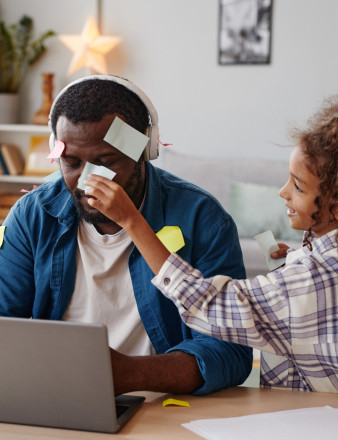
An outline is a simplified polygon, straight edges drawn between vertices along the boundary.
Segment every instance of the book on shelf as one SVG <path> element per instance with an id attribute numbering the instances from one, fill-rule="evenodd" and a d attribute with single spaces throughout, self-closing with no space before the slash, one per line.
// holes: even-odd
<path id="1" fill-rule="evenodd" d="M 1 148 L 0 151 L 0 172 L 1 170 L 0 174 L 8 175 L 9 173 L 9 169 L 8 171 L 7 165 L 1 152 Z"/>
<path id="2" fill-rule="evenodd" d="M 2 143 L 0 146 L 0 160 L 3 170 L 3 174 L 16 175 L 22 174 L 24 167 L 24 159 L 20 149 L 15 145 Z M 2 165 L 5 164 L 5 167 Z"/>

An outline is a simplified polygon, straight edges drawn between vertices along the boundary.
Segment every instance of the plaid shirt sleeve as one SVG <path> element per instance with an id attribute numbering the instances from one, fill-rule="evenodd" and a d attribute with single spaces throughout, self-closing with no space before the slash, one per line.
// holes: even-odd
<path id="1" fill-rule="evenodd" d="M 338 279 L 337 268 L 337 247 L 332 248 L 324 258 L 320 246 L 325 249 L 325 243 L 319 243 L 315 259 L 308 249 L 303 248 L 288 254 L 285 267 L 263 276 L 259 276 L 251 280 L 233 280 L 225 275 L 204 279 L 201 273 L 192 267 L 175 254 L 170 256 L 153 282 L 161 292 L 175 303 L 184 322 L 191 327 L 203 333 L 282 356 L 292 357 L 295 345 L 312 345 L 324 342 L 332 342 L 333 338 L 337 338 L 334 327 L 335 317 L 338 311 L 337 290 Z M 318 296 L 323 299 L 318 302 Z"/>

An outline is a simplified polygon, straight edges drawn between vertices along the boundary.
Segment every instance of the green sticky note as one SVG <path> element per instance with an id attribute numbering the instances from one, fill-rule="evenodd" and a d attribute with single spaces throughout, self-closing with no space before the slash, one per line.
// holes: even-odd
<path id="1" fill-rule="evenodd" d="M 156 234 L 157 236 L 163 244 L 168 250 L 170 253 L 176 252 L 183 247 L 184 247 L 185 244 L 182 232 L 178 226 L 165 226 Z"/>
<path id="2" fill-rule="evenodd" d="M 7 226 L 0 226 L 0 249 L 2 246 L 4 238 L 4 234 L 6 227 Z"/>
<path id="3" fill-rule="evenodd" d="M 149 140 L 149 137 L 140 132 L 129 125 L 116 116 L 113 122 L 105 135 L 104 140 L 109 143 L 124 154 L 130 157 L 137 162 Z"/>

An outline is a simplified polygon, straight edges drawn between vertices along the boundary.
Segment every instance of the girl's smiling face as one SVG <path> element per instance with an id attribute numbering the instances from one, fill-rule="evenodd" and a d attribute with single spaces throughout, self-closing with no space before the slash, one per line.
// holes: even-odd
<path id="1" fill-rule="evenodd" d="M 310 171 L 306 165 L 308 159 L 303 152 L 301 146 L 296 146 L 291 153 L 289 163 L 289 179 L 280 192 L 280 196 L 286 200 L 287 214 L 292 228 L 305 231 L 311 228 L 318 238 L 319 237 L 336 228 L 338 223 L 338 216 L 337 212 L 334 223 L 329 221 L 331 216 L 324 204 L 319 214 L 318 224 L 314 226 L 315 222 L 311 215 L 319 210 L 314 202 L 319 193 L 319 178 Z"/>

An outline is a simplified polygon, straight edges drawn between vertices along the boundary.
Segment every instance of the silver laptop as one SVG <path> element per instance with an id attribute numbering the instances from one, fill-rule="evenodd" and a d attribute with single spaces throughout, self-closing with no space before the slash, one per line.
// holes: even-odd
<path id="1" fill-rule="evenodd" d="M 106 326 L 101 325 L 73 323 L 68 322 L 11 318 L 0 318 L 0 422 L 23 424 L 111 433 L 115 433 L 127 422 L 144 400 L 144 397 L 127 395 L 114 396 L 113 380 Z"/>

